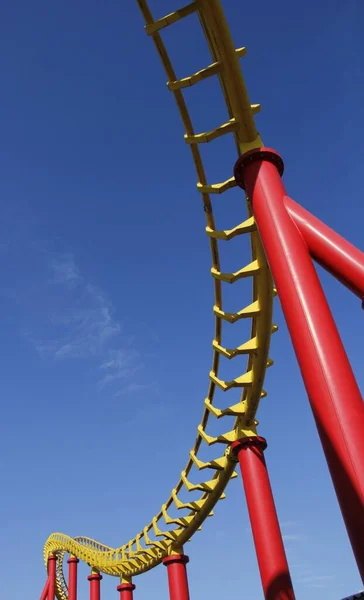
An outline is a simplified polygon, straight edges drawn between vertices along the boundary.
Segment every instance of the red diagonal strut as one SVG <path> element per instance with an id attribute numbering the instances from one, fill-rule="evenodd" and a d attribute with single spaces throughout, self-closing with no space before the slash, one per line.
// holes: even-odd
<path id="1" fill-rule="evenodd" d="M 40 598 L 40 600 L 47 600 L 48 596 L 49 580 L 49 578 L 47 578 L 46 582 L 41 595 Z"/>
<path id="2" fill-rule="evenodd" d="M 346 240 L 325 224 L 286 195 L 284 199 L 284 203 L 288 212 L 298 227 L 310 251 L 312 257 L 323 267 L 360 298 L 364 301 L 364 253 Z"/>

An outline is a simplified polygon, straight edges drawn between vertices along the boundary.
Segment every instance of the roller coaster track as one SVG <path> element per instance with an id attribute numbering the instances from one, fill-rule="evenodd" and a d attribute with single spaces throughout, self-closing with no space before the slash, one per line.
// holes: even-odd
<path id="1" fill-rule="evenodd" d="M 198 0 L 158 20 L 154 20 L 145 0 L 137 0 L 146 24 L 146 33 L 152 37 L 167 74 L 168 88 L 174 96 L 185 128 L 185 141 L 190 147 L 198 178 L 197 188 L 202 198 L 206 219 L 206 232 L 211 250 L 215 303 L 213 309 L 215 317 L 215 328 L 212 365 L 202 419 L 197 429 L 197 436 L 186 465 L 170 495 L 156 516 L 131 540 L 118 548 L 111 548 L 97 541 L 84 537 L 73 538 L 60 533 L 53 533 L 47 540 L 44 547 L 44 558 L 46 562 L 50 553 L 58 555 L 56 593 L 59 600 L 67 600 L 68 592 L 63 570 L 63 557 L 67 552 L 87 563 L 95 570 L 127 580 L 156 566 L 169 554 L 178 553 L 212 512 L 216 503 L 225 496 L 224 491 L 230 479 L 235 476 L 236 461 L 230 450 L 231 443 L 246 436 L 256 436 L 256 414 L 260 399 L 266 394 L 262 388 L 266 369 L 272 362 L 268 357 L 271 334 L 276 328 L 272 324 L 273 282 L 248 203 L 245 220 L 228 230 L 216 230 L 211 198 L 224 193 L 236 185 L 233 177 L 219 183 L 211 183 L 207 181 L 199 147 L 203 143 L 208 143 L 221 136 L 231 134 L 234 139 L 238 155 L 263 145 L 254 123 L 254 115 L 259 109 L 259 104 L 251 106 L 238 60 L 245 55 L 245 48 L 235 49 L 219 0 Z M 198 18 L 206 38 L 212 57 L 212 64 L 191 75 L 178 80 L 161 37 L 161 30 L 191 15 Z M 182 91 L 210 77 L 218 77 L 230 119 L 212 131 L 195 133 Z M 250 235 L 251 255 L 247 264 L 235 272 L 229 273 L 221 271 L 218 243 L 225 243 L 239 235 Z M 231 284 L 243 278 L 250 278 L 252 282 L 252 299 L 236 313 L 223 309 L 222 296 L 223 284 Z M 224 348 L 222 335 L 225 322 L 231 325 L 242 319 L 251 320 L 251 337 L 234 348 Z M 219 365 L 224 360 L 231 360 L 242 355 L 248 356 L 246 370 L 228 382 L 219 377 Z M 226 408 L 219 408 L 213 404 L 216 387 L 226 392 L 234 388 L 241 388 L 240 402 L 233 404 L 226 402 Z M 207 424 L 210 417 L 223 421 L 226 416 L 235 417 L 233 429 L 226 432 L 223 424 L 220 435 L 211 436 L 207 432 Z M 200 459 L 203 447 L 214 445 L 219 448 L 215 457 L 208 461 Z M 187 491 L 193 499 L 185 502 L 182 497 Z M 199 483 L 193 483 L 198 473 Z"/>

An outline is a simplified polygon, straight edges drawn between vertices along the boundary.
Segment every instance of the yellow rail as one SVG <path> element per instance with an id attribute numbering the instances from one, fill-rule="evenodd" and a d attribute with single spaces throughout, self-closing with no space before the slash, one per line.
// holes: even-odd
<path id="1" fill-rule="evenodd" d="M 112 548 L 85 537 L 72 538 L 60 533 L 54 533 L 47 540 L 44 547 L 45 562 L 51 552 L 57 554 L 57 595 L 60 600 L 67 600 L 68 592 L 63 572 L 63 555 L 68 552 L 89 564 L 95 570 L 127 580 L 156 566 L 168 554 L 181 551 L 183 546 L 201 526 L 204 520 L 209 516 L 218 500 L 223 498 L 226 485 L 235 474 L 235 460 L 230 451 L 230 443 L 243 437 L 256 435 L 256 414 L 259 402 L 265 394 L 262 388 L 266 369 L 272 362 L 268 357 L 271 333 L 276 329 L 272 324 L 273 283 L 253 217 L 247 203 L 247 212 L 241 223 L 228 230 L 216 230 L 211 196 L 224 193 L 235 186 L 234 178 L 229 177 L 223 182 L 211 183 L 207 181 L 199 147 L 200 143 L 209 143 L 223 135 L 233 135 L 238 155 L 252 148 L 261 146 L 262 142 L 255 126 L 254 115 L 259 109 L 259 105 L 251 105 L 238 61 L 245 54 L 245 48 L 235 49 L 229 31 L 219 0 L 198 0 L 158 20 L 154 20 L 145 0 L 137 0 L 147 25 L 146 31 L 153 39 L 167 74 L 168 86 L 177 103 L 185 129 L 185 140 L 190 147 L 198 178 L 197 187 L 201 195 L 206 216 L 206 231 L 211 249 L 212 265 L 211 272 L 213 279 L 215 298 L 214 308 L 215 326 L 212 367 L 209 376 L 210 380 L 201 421 L 197 429 L 197 436 L 186 465 L 170 496 L 153 519 L 131 540 L 118 548 Z M 162 40 L 161 31 L 184 18 L 199 18 L 212 56 L 212 64 L 178 81 Z M 209 77 L 218 77 L 229 113 L 229 120 L 212 131 L 195 133 L 183 95 L 183 89 L 197 84 Z M 234 273 L 221 272 L 218 243 L 225 243 L 239 235 L 249 235 L 251 240 L 251 255 L 246 265 Z M 252 279 L 252 297 L 238 312 L 228 312 L 222 305 L 222 285 L 231 284 L 244 277 Z M 235 348 L 224 348 L 222 335 L 224 323 L 233 324 L 242 319 L 249 319 L 251 323 L 251 336 Z M 238 374 L 232 381 L 225 381 L 218 375 L 221 360 L 231 360 L 240 355 L 248 355 L 246 371 Z M 233 388 L 241 388 L 240 402 L 233 404 L 227 401 L 225 409 L 214 406 L 214 397 L 216 386 L 226 392 Z M 221 420 L 222 426 L 220 435 L 211 436 L 206 432 L 209 416 Z M 201 450 L 205 445 L 219 448 L 215 457 L 207 461 L 201 459 Z M 224 416 L 235 416 L 234 428 L 226 432 L 224 426 Z M 192 501 L 183 501 L 182 496 L 191 491 Z"/>

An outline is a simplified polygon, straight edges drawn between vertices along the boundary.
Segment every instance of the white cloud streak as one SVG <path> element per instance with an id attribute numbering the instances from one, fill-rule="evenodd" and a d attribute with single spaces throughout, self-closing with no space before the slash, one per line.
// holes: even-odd
<path id="1" fill-rule="evenodd" d="M 132 348 L 126 349 L 110 350 L 108 358 L 101 363 L 100 367 L 105 373 L 99 382 L 99 388 L 101 389 L 110 384 L 116 381 L 128 381 L 135 373 L 141 369 L 143 365 L 139 362 L 139 353 Z M 134 385 L 139 385 L 135 383 Z"/>
<path id="2" fill-rule="evenodd" d="M 329 587 L 332 581 L 336 579 L 336 574 L 316 574 L 311 566 L 304 564 L 291 564 L 290 566 L 292 571 L 294 575 L 293 580 L 299 585 L 305 588 L 321 588 L 321 589 Z"/>
<path id="3" fill-rule="evenodd" d="M 301 563 L 290 563 L 290 568 L 293 575 L 294 584 L 296 583 L 304 588 L 313 589 L 313 588 L 324 589 L 329 587 L 332 582 L 337 576 L 333 574 L 316 574 L 312 566 Z M 307 538 L 306 534 L 300 532 L 302 529 L 302 522 L 296 521 L 290 521 L 281 521 L 280 526 L 282 533 L 282 538 L 285 543 L 289 542 L 298 543 L 304 542 Z M 251 534 L 251 528 L 249 527 L 245 530 Z M 299 546 L 301 553 L 303 548 Z M 293 547 L 291 546 L 291 551 Z"/>
<path id="4" fill-rule="evenodd" d="M 307 588 L 325 588 L 337 577 L 334 575 L 318 575 L 312 574 L 307 576 L 303 577 L 297 579 L 297 582 Z"/>
<path id="5" fill-rule="evenodd" d="M 44 356 L 51 355 L 57 360 L 97 358 L 99 377 L 97 386 L 100 391 L 109 386 L 118 386 L 117 393 L 142 391 L 151 385 L 133 378 L 143 367 L 140 355 L 133 345 L 134 340 L 121 335 L 121 325 L 115 317 L 111 302 L 103 292 L 83 277 L 71 253 L 60 253 L 47 256 L 50 272 L 47 290 L 51 298 L 55 291 L 57 300 L 52 308 L 46 335 L 42 339 L 35 342 L 38 351 Z M 62 290 L 57 293 L 57 288 Z"/>
<path id="6" fill-rule="evenodd" d="M 287 542 L 288 541 L 301 541 L 305 539 L 305 536 L 301 534 L 282 534 L 283 541 Z"/>
<path id="7" fill-rule="evenodd" d="M 57 256 L 51 259 L 50 264 L 53 274 L 52 282 L 60 284 L 72 285 L 76 285 L 83 282 L 78 269 L 76 265 L 73 257 L 71 253 L 65 253 Z"/>

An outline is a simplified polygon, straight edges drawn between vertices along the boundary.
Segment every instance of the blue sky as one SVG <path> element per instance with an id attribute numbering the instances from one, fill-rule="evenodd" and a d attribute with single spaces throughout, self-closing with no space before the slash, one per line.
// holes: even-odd
<path id="1" fill-rule="evenodd" d="M 13 600 L 39 595 L 44 581 L 41 547 L 52 531 L 93 537 L 113 546 L 123 544 L 147 523 L 168 495 L 186 461 L 205 398 L 211 359 L 212 317 L 212 285 L 203 211 L 195 185 L 196 179 L 173 98 L 168 93 L 163 72 L 135 2 L 49 2 L 20 0 L 1 6 L 0 43 L 1 97 L 0 194 L 3 208 L 0 229 L 2 356 L 0 440 L 2 594 Z M 286 162 L 285 182 L 291 196 L 361 248 L 364 214 L 362 176 L 364 89 L 362 80 L 364 8 L 359 1 L 282 2 L 239 2 L 228 0 L 223 3 L 237 45 L 249 47 L 243 66 L 252 102 L 263 104 L 257 125 L 266 144 L 280 151 Z M 267 459 L 298 599 L 340 598 L 362 588 L 351 553 L 278 302 L 274 319 L 281 326 L 271 348 L 276 364 L 267 377 L 268 396 L 260 408 L 260 431 L 268 440 Z M 191 560 L 189 571 L 192 598 L 234 598 L 262 598 L 241 482 L 235 479 L 215 515 L 186 548 Z M 361 387 L 364 383 L 362 365 L 363 314 L 358 300 L 323 273 L 323 283 Z M 210 58 L 193 17 L 166 32 L 165 41 L 181 77 L 207 65 Z M 190 92 L 189 105 L 198 132 L 224 122 L 223 105 L 213 82 Z M 204 150 L 210 177 L 216 181 L 232 176 L 233 142 L 227 138 Z M 234 191 L 215 202 L 218 225 L 232 226 L 241 221 L 245 205 Z M 140 598 L 168 598 L 166 575 L 163 566 L 136 580 Z M 166 0 L 155 0 L 151 5 L 156 18 L 178 7 Z M 115 579 L 104 580 L 104 598 L 116 597 Z M 80 567 L 82 597 L 87 598 L 86 567 Z M 227 257 L 238 269 L 246 260 L 235 253 Z"/>

